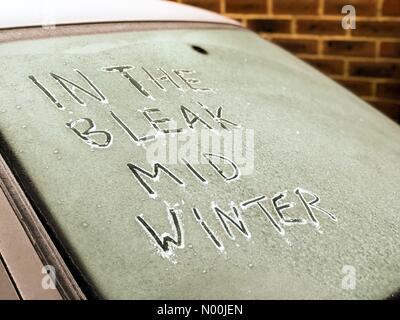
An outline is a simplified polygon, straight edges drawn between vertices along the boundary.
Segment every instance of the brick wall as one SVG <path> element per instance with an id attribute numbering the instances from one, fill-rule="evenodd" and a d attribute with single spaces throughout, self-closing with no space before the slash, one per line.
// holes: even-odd
<path id="1" fill-rule="evenodd" d="M 290 51 L 305 61 L 311 64 L 361 97 L 400 123 L 400 0 L 174 0 L 178 2 L 185 3 L 221 13 L 227 16 L 240 21 L 243 25 L 259 33 L 263 38 L 268 39 Z M 342 15 L 341 8 L 349 3 L 355 7 L 357 17 L 355 30 L 344 30 L 341 26 Z"/>

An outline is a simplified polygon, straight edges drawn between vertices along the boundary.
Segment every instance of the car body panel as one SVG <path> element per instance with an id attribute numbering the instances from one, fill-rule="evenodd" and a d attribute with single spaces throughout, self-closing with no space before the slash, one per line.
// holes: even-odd
<path id="1" fill-rule="evenodd" d="M 0 300 L 19 300 L 18 292 L 16 290 L 12 282 L 12 278 L 9 275 L 6 268 L 5 264 L 3 262 L 1 258 L 0 260 Z"/>
<path id="2" fill-rule="evenodd" d="M 77 0 L 62 1 L 40 0 L 16 0 L 12 1 L 7 1 L 2 7 L 0 14 L 0 29 L 5 29 L 27 27 L 47 26 L 49 27 L 57 25 L 114 22 L 138 22 L 142 21 L 149 22 L 153 21 L 160 22 L 160 21 L 169 22 L 177 21 L 218 23 L 225 24 L 240 25 L 237 21 L 222 16 L 212 12 L 182 4 L 167 1 L 151 0 L 142 1 L 128 0 L 118 0 L 117 4 L 108 0 L 87 0 L 83 1 Z"/>
<path id="3" fill-rule="evenodd" d="M 20 299 L 46 299 L 57 300 L 62 298 L 67 299 L 84 299 L 85 297 L 76 283 L 58 250 L 49 236 L 46 230 L 14 175 L 1 155 L 0 156 L 0 252 L 3 264 L 18 294 Z M 2 154 L 7 153 L 3 144 L 0 150 Z"/>
<path id="4" fill-rule="evenodd" d="M 1 223 L 0 230 L 0 253 L 4 262 L 4 268 L 8 267 L 9 273 L 13 280 L 18 291 L 17 298 L 18 294 L 22 299 L 61 299 L 60 293 L 56 289 L 52 290 L 47 290 L 42 287 L 42 281 L 45 275 L 42 272 L 43 264 L 40 259 L 17 217 L 14 211 L 11 207 L 3 191 L 0 188 L 0 219 Z"/>

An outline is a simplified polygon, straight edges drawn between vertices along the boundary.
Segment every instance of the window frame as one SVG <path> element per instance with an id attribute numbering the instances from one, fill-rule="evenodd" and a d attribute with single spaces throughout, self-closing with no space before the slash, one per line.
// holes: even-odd
<path id="1" fill-rule="evenodd" d="M 3 155 L 3 143 L 0 152 L 0 193 L 2 193 L 0 199 L 2 206 L 10 209 L 14 213 L 17 220 L 11 220 L 0 227 L 15 230 L 10 240 L 14 242 L 20 251 L 24 261 L 37 270 L 37 274 L 32 270 L 30 274 L 23 272 L 18 279 L 13 279 L 17 290 L 20 291 L 19 287 L 26 287 L 32 279 L 45 276 L 40 273 L 42 266 L 50 265 L 54 267 L 56 271 L 56 290 L 59 292 L 50 296 L 57 299 L 58 294 L 63 299 L 72 299 L 85 300 L 86 296 L 83 292 L 71 270 L 60 251 L 57 244 L 53 240 L 39 215 L 33 203 L 27 196 L 23 189 L 22 184 L 18 181 L 18 177 L 14 175 Z M 20 272 L 18 265 L 22 261 L 11 258 L 7 260 L 7 252 L 3 252 L 4 259 L 11 276 L 15 273 Z M 35 287 L 30 287 L 28 296 L 33 296 L 38 299 L 45 299 L 49 298 L 49 294 Z M 38 265 L 37 260 L 39 259 L 42 265 Z M 25 295 L 21 294 L 22 299 Z M 29 241 L 26 241 L 26 236 Z"/>

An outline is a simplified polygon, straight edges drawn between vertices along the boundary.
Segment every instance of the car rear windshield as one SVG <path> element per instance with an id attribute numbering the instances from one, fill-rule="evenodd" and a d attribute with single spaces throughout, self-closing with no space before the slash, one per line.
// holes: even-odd
<path id="1" fill-rule="evenodd" d="M 396 291 L 400 283 L 400 209 L 399 126 L 343 88 L 288 53 L 249 31 L 238 28 L 215 27 L 147 30 L 68 36 L 0 43 L 0 118 L 1 152 L 14 172 L 23 180 L 24 189 L 67 251 L 68 255 L 101 297 L 142 299 L 257 298 L 384 298 Z"/>

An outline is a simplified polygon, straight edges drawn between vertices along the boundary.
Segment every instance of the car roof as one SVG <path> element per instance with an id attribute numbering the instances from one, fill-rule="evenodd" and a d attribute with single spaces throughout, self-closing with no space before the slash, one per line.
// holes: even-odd
<path id="1" fill-rule="evenodd" d="M 132 22 L 136 21 L 145 22 L 159 21 L 196 22 L 206 22 L 239 25 L 237 21 L 230 19 L 209 11 L 182 4 L 170 2 L 171 1 L 149 0 L 142 1 L 122 0 L 111 1 L 109 0 L 71 0 L 65 1 L 43 0 L 14 0 L 4 3 L 0 12 L 0 29 L 16 28 L 21 27 L 32 27 L 54 25 L 108 22 Z"/>

